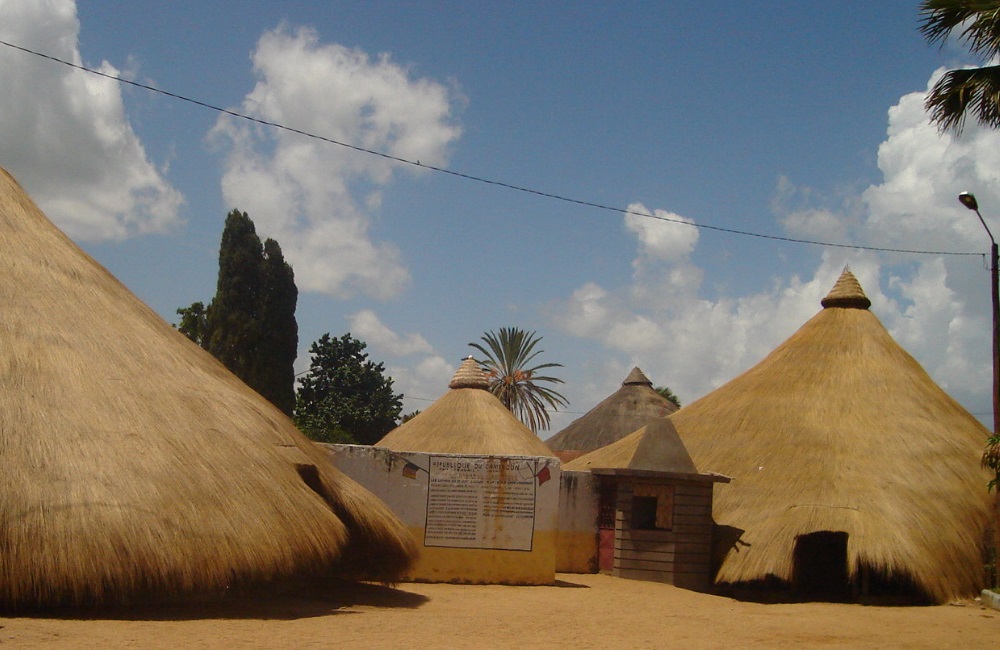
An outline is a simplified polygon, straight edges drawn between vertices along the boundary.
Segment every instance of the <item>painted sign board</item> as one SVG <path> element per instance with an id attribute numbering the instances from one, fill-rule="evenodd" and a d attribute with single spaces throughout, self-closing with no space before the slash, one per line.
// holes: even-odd
<path id="1" fill-rule="evenodd" d="M 424 529 L 424 545 L 430 547 L 469 548 L 531 551 L 535 523 L 537 475 L 539 460 L 530 458 L 430 456 L 429 461 L 426 517 Z"/>

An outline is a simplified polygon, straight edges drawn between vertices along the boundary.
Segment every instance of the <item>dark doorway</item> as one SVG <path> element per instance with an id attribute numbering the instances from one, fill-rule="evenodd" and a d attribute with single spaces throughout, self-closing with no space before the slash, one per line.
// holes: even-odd
<path id="1" fill-rule="evenodd" d="M 848 534 L 844 532 L 821 531 L 797 537 L 794 551 L 793 588 L 798 597 L 822 600 L 844 600 L 851 597 L 847 559 L 847 548 Z"/>

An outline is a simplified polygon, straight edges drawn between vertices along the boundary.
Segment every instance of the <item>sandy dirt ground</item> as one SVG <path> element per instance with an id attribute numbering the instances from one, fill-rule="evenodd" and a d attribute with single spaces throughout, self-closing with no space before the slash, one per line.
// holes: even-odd
<path id="1" fill-rule="evenodd" d="M 933 607 L 881 607 L 831 603 L 765 604 L 696 593 L 661 584 L 620 579 L 602 575 L 560 574 L 556 586 L 536 587 L 429 584 L 401 584 L 394 588 L 366 585 L 320 590 L 313 589 L 227 598 L 219 602 L 149 606 L 108 614 L 14 617 L 0 618 L 0 648 L 567 648 L 578 649 L 715 648 L 929 648 L 1000 649 L 1000 612 L 973 601 Z"/>

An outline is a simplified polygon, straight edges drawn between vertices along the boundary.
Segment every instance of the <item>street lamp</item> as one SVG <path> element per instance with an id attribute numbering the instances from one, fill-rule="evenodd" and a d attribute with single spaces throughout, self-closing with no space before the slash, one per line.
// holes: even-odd
<path id="1" fill-rule="evenodd" d="M 958 197 L 959 201 L 967 208 L 975 212 L 991 240 L 991 260 L 990 265 L 992 285 L 992 336 L 993 358 L 993 431 L 995 435 L 1000 434 L 1000 285 L 998 279 L 998 246 L 991 232 L 979 211 L 977 201 L 974 195 L 968 192 L 961 192 Z"/>

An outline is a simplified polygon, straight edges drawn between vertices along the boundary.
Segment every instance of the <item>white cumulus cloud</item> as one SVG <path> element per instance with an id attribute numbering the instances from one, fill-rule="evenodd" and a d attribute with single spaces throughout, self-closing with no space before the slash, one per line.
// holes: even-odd
<path id="1" fill-rule="evenodd" d="M 47 215 L 73 238 L 95 241 L 120 240 L 133 235 L 168 231 L 179 224 L 178 212 L 184 197 L 163 178 L 162 172 L 150 162 L 124 111 L 120 83 L 4 46 L 0 50 L 0 142 L 0 161 L 24 186 Z M 0 39 L 83 66 L 78 46 L 79 23 L 74 2 L 70 0 L 47 0 L 40 2 L 0 0 Z M 114 78 L 121 72 L 106 60 L 93 67 Z"/>
<path id="2" fill-rule="evenodd" d="M 370 233 L 371 211 L 379 205 L 381 192 L 402 166 L 390 160 L 283 130 L 258 126 L 223 116 L 213 130 L 213 138 L 228 150 L 222 190 L 230 205 L 248 212 L 262 233 L 278 240 L 295 271 L 299 289 L 341 297 L 363 294 L 383 299 L 397 295 L 411 280 L 399 249 L 389 242 L 375 240 Z M 359 50 L 321 42 L 315 30 L 280 27 L 261 36 L 252 59 L 258 81 L 239 110 L 251 116 L 322 136 L 345 144 L 427 164 L 442 165 L 449 146 L 461 134 L 452 117 L 453 98 L 444 84 L 416 78 L 386 55 L 373 58 Z"/>
<path id="3" fill-rule="evenodd" d="M 698 229 L 687 224 L 693 224 L 693 220 L 665 210 L 650 210 L 641 203 L 633 203 L 628 206 L 624 219 L 626 228 L 637 238 L 640 257 L 636 259 L 637 264 L 643 261 L 675 262 L 685 258 L 691 253 L 698 241 Z"/>
<path id="4" fill-rule="evenodd" d="M 563 332 L 599 343 L 606 359 L 627 357 L 627 363 L 604 363 L 621 371 L 638 364 L 656 383 L 670 386 L 686 404 L 749 369 L 820 310 L 820 299 L 830 290 L 845 265 L 849 265 L 873 303 L 872 310 L 899 343 L 917 359 L 941 386 L 975 412 L 977 404 L 989 407 L 990 370 L 989 355 L 990 310 L 987 267 L 979 256 L 899 254 L 836 248 L 824 248 L 804 277 L 775 264 L 768 285 L 749 295 L 704 297 L 702 287 L 704 271 L 690 260 L 698 242 L 696 234 L 675 240 L 682 227 L 627 215 L 624 225 L 635 238 L 634 276 L 626 286 L 605 286 L 589 278 L 552 312 Z M 940 133 L 923 110 L 924 91 L 908 94 L 887 111 L 887 133 L 877 152 L 883 181 L 854 196 L 840 196 L 835 206 L 820 204 L 824 198 L 782 176 L 776 183 L 774 215 L 790 235 L 826 241 L 925 251 L 988 251 L 989 241 L 976 216 L 956 201 L 961 190 L 972 190 L 991 211 L 983 217 L 1000 236 L 1000 133 L 969 123 L 961 137 Z M 667 211 L 634 204 L 629 208 L 689 221 Z M 620 378 L 609 375 L 603 396 L 615 389 Z M 585 392 L 593 398 L 595 386 Z M 941 71 L 928 81 L 929 88 Z"/>
<path id="5" fill-rule="evenodd" d="M 926 249 L 934 244 L 946 250 L 966 250 L 981 244 L 985 234 L 975 217 L 963 209 L 956 200 L 960 191 L 974 191 L 983 206 L 996 206 L 1000 216 L 1000 132 L 980 127 L 970 119 L 960 137 L 939 131 L 929 120 L 923 106 L 926 92 L 915 92 L 904 96 L 888 112 L 887 138 L 878 149 L 878 164 L 885 181 L 869 188 L 862 194 L 869 210 L 868 227 L 872 235 L 895 246 Z M 928 81 L 929 89 L 943 71 L 938 70 Z"/>
<path id="6" fill-rule="evenodd" d="M 416 354 L 433 352 L 433 348 L 421 335 L 413 333 L 402 336 L 393 331 L 382 323 L 376 314 L 371 310 L 363 310 L 348 317 L 350 327 L 352 335 L 379 349 L 392 356 L 404 356 Z"/>

